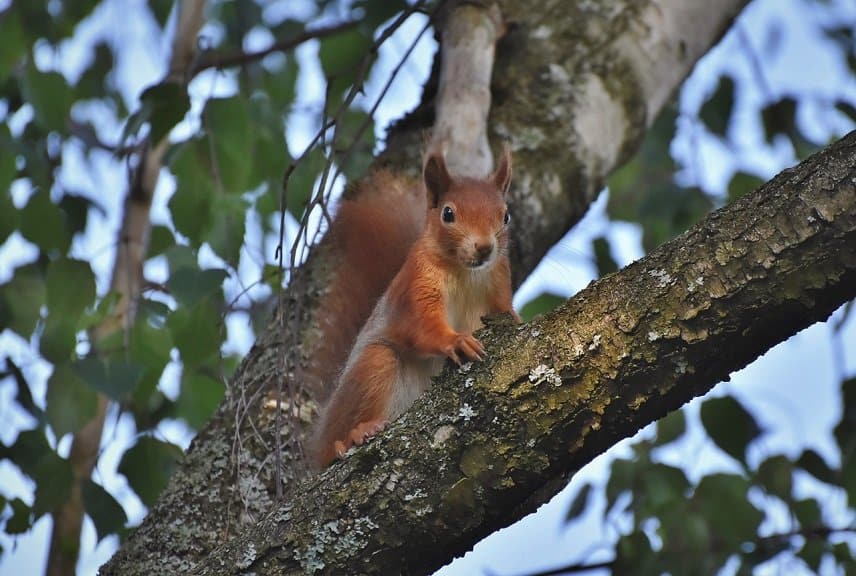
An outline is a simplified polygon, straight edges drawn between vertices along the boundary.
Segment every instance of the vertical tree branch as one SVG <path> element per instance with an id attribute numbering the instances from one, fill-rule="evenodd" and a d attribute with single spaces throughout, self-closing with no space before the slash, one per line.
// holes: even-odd
<path id="1" fill-rule="evenodd" d="M 504 26 L 499 8 L 494 4 L 489 8 L 471 4 L 460 3 L 451 5 L 442 33 L 440 78 L 436 109 L 436 120 L 432 135 L 432 145 L 444 149 L 450 170 L 460 176 L 483 177 L 489 173 L 494 165 L 487 135 L 487 120 L 491 102 L 490 86 L 494 60 L 496 43 L 504 32 Z"/>
<path id="2" fill-rule="evenodd" d="M 136 171 L 131 173 L 128 192 L 125 199 L 123 219 L 119 232 L 111 282 L 110 291 L 118 295 L 115 313 L 94 327 L 90 335 L 95 354 L 100 343 L 120 330 L 127 331 L 134 322 L 136 303 L 143 285 L 143 264 L 148 245 L 151 226 L 150 210 L 164 154 L 169 143 L 166 136 L 143 153 Z M 53 512 L 53 524 L 46 572 L 48 576 L 74 575 L 79 554 L 80 538 L 84 509 L 82 491 L 83 483 L 90 477 L 98 458 L 102 434 L 109 403 L 106 396 L 99 394 L 95 417 L 74 434 L 69 457 L 73 473 L 73 483 L 69 499 L 57 510 Z M 192 63 L 196 50 L 196 38 L 202 23 L 204 0 L 184 0 L 179 7 L 178 21 L 166 81 L 184 84 L 185 74 Z"/>

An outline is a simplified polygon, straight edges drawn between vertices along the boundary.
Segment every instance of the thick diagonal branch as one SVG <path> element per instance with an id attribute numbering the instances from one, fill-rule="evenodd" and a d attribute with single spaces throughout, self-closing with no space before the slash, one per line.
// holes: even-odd
<path id="1" fill-rule="evenodd" d="M 609 3 L 539 0 L 498 0 L 508 30 L 497 50 L 492 82 L 491 139 L 510 141 L 515 157 L 515 178 L 511 202 L 515 220 L 512 260 L 516 285 L 529 275 L 545 253 L 583 214 L 602 186 L 605 176 L 633 152 L 659 109 L 696 62 L 718 39 L 747 0 L 727 0 L 704 3 L 693 0 L 623 0 Z M 272 508 L 275 492 L 270 456 L 272 416 L 263 406 L 264 392 L 287 376 L 278 372 L 283 354 L 292 354 L 305 363 L 319 345 L 315 309 L 336 266 L 338 254 L 323 244 L 297 274 L 282 299 L 289 304 L 301 300 L 300 334 L 282 335 L 276 322 L 262 334 L 238 370 L 222 406 L 192 444 L 185 461 L 146 520 L 105 569 L 106 573 L 139 574 L 186 570 L 208 555 L 212 549 Z M 436 82 L 430 81 L 426 87 L 420 107 L 390 131 L 379 164 L 401 171 L 419 171 L 424 131 L 433 126 Z M 283 454 L 288 476 L 299 478 L 300 464 L 287 452 Z M 300 351 L 285 347 L 285 343 L 302 342 Z M 235 438 L 242 438 L 237 450 Z"/>
<path id="2" fill-rule="evenodd" d="M 524 326 L 498 321 L 481 336 L 491 354 L 487 361 L 468 369 L 447 370 L 436 385 L 386 432 L 321 475 L 294 487 L 293 495 L 255 527 L 208 558 L 198 574 L 354 574 L 429 573 L 495 530 L 527 514 L 560 489 L 574 472 L 610 446 L 710 388 L 792 334 L 824 318 L 856 294 L 856 136 L 856 131 L 793 169 L 787 170 L 752 194 L 716 212 L 694 228 L 621 271 L 597 281 L 549 315 Z"/>

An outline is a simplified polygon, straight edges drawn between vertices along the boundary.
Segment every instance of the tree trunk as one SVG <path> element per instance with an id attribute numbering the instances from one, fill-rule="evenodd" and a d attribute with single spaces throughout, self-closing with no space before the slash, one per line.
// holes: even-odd
<path id="1" fill-rule="evenodd" d="M 492 88 L 493 104 L 490 114 L 491 140 L 509 140 L 515 155 L 515 177 L 511 200 L 515 218 L 512 258 L 516 286 L 530 273 L 546 252 L 584 213 L 603 185 L 604 178 L 636 149 L 646 129 L 695 63 L 718 39 L 746 0 L 700 3 L 693 0 L 566 2 L 508 0 L 498 3 L 509 30 L 498 47 Z M 318 333 L 313 314 L 338 256 L 322 243 L 283 294 L 283 307 L 240 366 L 218 412 L 194 440 L 184 462 L 147 518 L 104 569 L 104 573 L 137 574 L 186 572 L 208 557 L 212 550 L 276 508 L 272 452 L 274 415 L 265 400 L 277 381 L 292 378 L 317 345 Z M 420 164 L 422 132 L 434 122 L 429 105 L 436 92 L 436 78 L 426 86 L 422 106 L 392 129 L 379 163 L 401 170 L 417 170 Z M 303 475 L 297 451 L 284 450 L 284 483 L 287 488 Z M 514 516 L 497 510 L 487 522 L 467 532 L 467 538 L 499 524 L 498 515 Z M 423 406 L 404 417 L 439 421 L 436 411 Z M 301 499 L 331 497 L 314 492 L 301 494 Z M 323 388 L 323 383 L 307 382 L 309 393 Z M 470 404 L 479 413 L 488 408 Z"/>

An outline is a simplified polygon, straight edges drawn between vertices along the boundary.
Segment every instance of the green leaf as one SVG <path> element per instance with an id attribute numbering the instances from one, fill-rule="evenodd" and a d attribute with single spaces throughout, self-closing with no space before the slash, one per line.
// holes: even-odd
<path id="1" fill-rule="evenodd" d="M 20 267 L 16 269 L 14 275 L 10 281 L 0 286 L 0 302 L 5 313 L 1 315 L 0 318 L 5 318 L 4 325 L 0 325 L 0 329 L 8 327 L 27 341 L 34 331 L 41 314 L 41 308 L 45 301 L 45 288 L 44 279 L 38 265 L 33 264 Z"/>
<path id="2" fill-rule="evenodd" d="M 21 370 L 10 357 L 6 357 L 5 361 L 6 367 L 6 371 L 12 374 L 17 387 L 16 398 L 18 405 L 37 420 L 40 421 L 44 418 L 44 412 L 34 402 L 30 388 Z"/>
<path id="3" fill-rule="evenodd" d="M 824 459 L 815 450 L 809 449 L 803 452 L 797 461 L 797 466 L 803 469 L 817 479 L 828 484 L 836 484 L 837 473 L 829 467 Z"/>
<path id="4" fill-rule="evenodd" d="M 657 434 L 655 442 L 655 446 L 661 446 L 675 441 L 684 435 L 686 428 L 686 421 L 685 416 L 682 410 L 677 410 L 660 419 L 656 426 Z"/>
<path id="5" fill-rule="evenodd" d="M 94 275 L 89 264 L 83 261 L 69 258 L 61 258 L 51 262 L 48 266 L 46 278 L 47 282 L 47 302 L 50 312 L 73 318 L 80 316 L 84 309 L 94 303 L 96 287 Z"/>
<path id="6" fill-rule="evenodd" d="M 312 195 L 316 181 L 321 174 L 326 163 L 326 159 L 319 149 L 313 148 L 297 163 L 293 172 L 288 179 L 286 192 L 287 210 L 296 218 L 300 218 Z"/>
<path id="7" fill-rule="evenodd" d="M 299 63 L 293 55 L 286 55 L 283 59 L 283 66 L 272 67 L 264 74 L 263 81 L 264 92 L 270 97 L 278 110 L 287 110 L 294 101 L 296 90 L 296 83 L 299 73 Z M 281 124 L 277 127 L 282 128 Z"/>
<path id="8" fill-rule="evenodd" d="M 168 204 L 176 230 L 188 238 L 195 249 L 200 247 L 215 218 L 212 209 L 212 200 L 216 186 L 211 177 L 211 165 L 207 139 L 195 138 L 178 147 L 171 161 L 171 169 L 176 178 L 176 189 Z"/>
<path id="9" fill-rule="evenodd" d="M 76 347 L 77 342 L 76 335 L 78 330 L 76 324 L 78 319 L 57 313 L 51 313 L 46 317 L 39 341 L 39 351 L 44 358 L 53 363 L 59 363 L 71 359 Z"/>
<path id="10" fill-rule="evenodd" d="M 102 358 L 95 356 L 89 356 L 74 362 L 71 367 L 75 374 L 93 389 L 102 393 L 114 400 L 119 401 L 124 399 L 131 393 L 142 378 L 145 369 L 136 362 L 122 357 Z"/>
<path id="11" fill-rule="evenodd" d="M 834 435 L 842 452 L 842 456 L 848 456 L 856 450 L 856 377 L 843 380 L 841 385 L 843 410 L 841 419 L 834 430 Z"/>
<path id="12" fill-rule="evenodd" d="M 797 101 L 790 97 L 785 97 L 776 102 L 768 105 L 762 109 L 761 113 L 766 142 L 772 143 L 774 137 L 780 134 L 788 136 L 794 130 L 797 105 Z"/>
<path id="13" fill-rule="evenodd" d="M 842 381 L 842 416 L 840 421 L 834 429 L 834 436 L 841 450 L 841 479 L 840 484 L 847 491 L 850 507 L 856 505 L 856 378 L 850 378 Z"/>
<path id="14" fill-rule="evenodd" d="M 735 546 L 747 541 L 754 541 L 761 522 L 764 518 L 764 514 L 752 505 L 748 499 L 749 481 L 738 475 L 717 473 L 702 477 L 692 497 L 693 502 L 703 513 L 711 528 L 711 532 L 726 543 Z"/>
<path id="15" fill-rule="evenodd" d="M 287 105 L 277 103 L 275 107 L 266 94 L 256 94 L 250 103 L 254 126 L 255 143 L 254 145 L 252 178 L 249 186 L 253 188 L 264 182 L 269 182 L 268 192 L 274 191 L 279 193 L 283 173 L 291 158 L 284 138 L 282 114 L 281 110 L 287 109 Z"/>
<path id="16" fill-rule="evenodd" d="M 699 116 L 706 126 L 715 134 L 725 137 L 731 119 L 734 102 L 735 90 L 735 82 L 728 74 L 720 76 L 718 85 L 714 93 L 705 102 L 700 109 Z"/>
<path id="17" fill-rule="evenodd" d="M 539 315 L 548 313 L 561 304 L 566 301 L 565 297 L 549 293 L 543 293 L 524 305 L 519 312 L 522 319 L 527 322 Z"/>
<path id="18" fill-rule="evenodd" d="M 141 437 L 134 446 L 127 450 L 123 456 L 117 470 L 126 477 L 129 484 L 146 506 L 152 507 L 158 496 L 164 488 L 182 456 L 181 450 L 175 445 L 149 437 Z"/>
<path id="19" fill-rule="evenodd" d="M 67 128 L 66 124 L 74 98 L 73 91 L 63 76 L 57 72 L 41 72 L 31 63 L 27 68 L 21 84 L 22 94 L 27 102 L 32 105 L 37 122 L 46 130 L 51 131 L 66 132 Z"/>
<path id="20" fill-rule="evenodd" d="M 837 562 L 841 564 L 844 569 L 845 574 L 849 573 L 852 574 L 854 569 L 856 569 L 856 562 L 854 562 L 854 558 L 849 545 L 847 542 L 840 542 L 832 545 L 832 552 Z"/>
<path id="21" fill-rule="evenodd" d="M 0 44 L 0 83 L 2 83 L 13 71 L 18 64 L 26 55 L 28 47 L 28 41 L 25 34 L 25 29 L 19 18 L 17 13 L 13 10 L 5 10 L 3 14 L 3 40 Z"/>
<path id="22" fill-rule="evenodd" d="M 47 443 L 43 430 L 39 429 L 33 429 L 20 432 L 14 442 L 5 449 L 5 456 L 31 478 L 35 476 L 39 463 L 43 460 L 52 457 L 56 457 L 56 455 Z"/>
<path id="23" fill-rule="evenodd" d="M 576 519 L 584 513 L 587 507 L 592 487 L 592 484 L 586 483 L 580 489 L 575 496 L 565 516 L 565 522 L 568 523 Z"/>
<path id="24" fill-rule="evenodd" d="M 720 449 L 745 465 L 746 450 L 749 443 L 760 435 L 761 429 L 752 415 L 734 398 L 730 396 L 712 398 L 704 402 L 701 407 L 701 420 L 710 437 Z"/>
<path id="25" fill-rule="evenodd" d="M 4 529 L 5 533 L 11 536 L 27 533 L 31 528 L 33 519 L 32 510 L 24 501 L 19 498 L 15 498 L 8 502 L 12 510 L 12 516 L 7 519 Z"/>
<path id="26" fill-rule="evenodd" d="M 81 330 L 88 330 L 112 316 L 117 315 L 116 307 L 120 299 L 120 295 L 116 292 L 109 292 L 98 300 L 94 308 L 87 309 L 83 314 L 78 327 Z"/>
<path id="27" fill-rule="evenodd" d="M 846 101 L 837 101 L 835 104 L 835 108 L 847 116 L 852 122 L 856 122 L 856 106 Z"/>
<path id="28" fill-rule="evenodd" d="M 789 501 L 792 497 L 792 492 L 793 484 L 792 480 L 793 474 L 793 464 L 787 457 L 780 455 L 776 455 L 768 458 L 761 463 L 756 474 L 757 480 L 769 494 L 776 496 L 785 501 Z"/>
<path id="29" fill-rule="evenodd" d="M 216 195 L 213 200 L 213 209 L 217 215 L 207 236 L 207 242 L 217 255 L 237 269 L 241 249 L 244 244 L 246 214 L 248 206 L 247 202 L 244 198 L 237 196 Z"/>
<path id="30" fill-rule="evenodd" d="M 220 292 L 224 280 L 228 277 L 228 273 L 222 269 L 209 269 L 203 270 L 193 267 L 182 267 L 173 272 L 167 282 L 167 287 L 174 298 L 183 306 L 191 307 L 203 300 Z"/>
<path id="31" fill-rule="evenodd" d="M 166 324 L 166 320 L 171 313 L 170 308 L 165 304 L 161 302 L 149 299 L 141 298 L 139 301 L 137 314 L 138 318 L 148 319 L 151 324 L 158 328 L 162 328 Z"/>
<path id="32" fill-rule="evenodd" d="M 85 510 L 95 525 L 98 541 L 111 534 L 122 532 L 127 521 L 127 517 L 124 510 L 112 495 L 107 492 L 104 488 L 88 478 L 82 485 L 82 493 Z"/>
<path id="33" fill-rule="evenodd" d="M 97 396 L 94 390 L 84 383 L 67 364 L 60 364 L 55 366 L 54 370 L 47 383 L 46 412 L 47 418 L 58 440 L 68 433 L 73 433 L 77 431 L 94 418 L 97 408 Z"/>
<path id="34" fill-rule="evenodd" d="M 9 164 L 14 171 L 14 155 L 9 154 L 7 151 L 0 148 L 0 186 L 0 190 L 6 190 L 7 192 L 0 193 L 0 246 L 4 243 L 13 232 L 17 231 L 19 224 L 19 213 L 12 202 L 11 197 L 8 191 L 12 181 L 11 178 L 6 179 L 6 170 Z"/>
<path id="35" fill-rule="evenodd" d="M 364 59 L 368 56 L 373 43 L 371 37 L 366 31 L 359 29 L 353 29 L 325 38 L 321 40 L 318 56 L 329 85 L 329 91 L 332 96 L 337 96 L 344 92 L 351 84 L 357 80 L 357 76 L 362 69 Z"/>
<path id="36" fill-rule="evenodd" d="M 338 166 L 349 181 L 356 180 L 367 172 L 373 160 L 373 152 L 375 144 L 374 131 L 374 119 L 367 112 L 349 107 L 341 117 L 336 127 L 336 142 L 334 150 L 334 159 Z"/>
<path id="37" fill-rule="evenodd" d="M 662 574 L 662 570 L 658 565 L 657 556 L 653 550 L 649 539 L 644 532 L 636 531 L 620 537 L 615 547 L 616 555 L 613 567 L 613 574 L 632 574 L 636 576 L 652 576 Z"/>
<path id="38" fill-rule="evenodd" d="M 181 385 L 181 392 L 173 408 L 173 415 L 186 421 L 192 428 L 199 430 L 209 419 L 223 398 L 225 391 L 224 383 L 212 377 L 199 370 L 185 368 L 182 372 Z"/>
<path id="39" fill-rule="evenodd" d="M 802 548 L 797 552 L 797 556 L 802 559 L 815 574 L 819 574 L 822 559 L 827 550 L 827 546 L 824 541 L 808 538 L 805 542 Z"/>
<path id="40" fill-rule="evenodd" d="M 44 514 L 54 511 L 70 498 L 73 481 L 73 475 L 71 466 L 68 460 L 60 457 L 52 451 L 47 456 L 39 461 L 32 477 L 36 484 L 35 497 L 33 508 L 36 519 Z"/>
<path id="41" fill-rule="evenodd" d="M 79 98 L 97 100 L 102 99 L 106 96 L 108 79 L 115 66 L 113 51 L 108 43 L 99 40 L 94 47 L 92 61 L 82 74 L 77 84 L 76 90 Z"/>
<path id="42" fill-rule="evenodd" d="M 618 270 L 618 266 L 612 256 L 608 239 L 603 236 L 593 239 L 593 246 L 596 264 L 599 276 L 602 277 Z"/>
<path id="43" fill-rule="evenodd" d="M 611 464 L 609 477 L 605 491 L 607 500 L 606 511 L 611 510 L 619 497 L 624 493 L 632 489 L 635 474 L 634 474 L 636 466 L 632 461 L 624 459 L 616 459 Z"/>
<path id="44" fill-rule="evenodd" d="M 167 136 L 173 127 L 183 119 L 190 107 L 190 100 L 184 88 L 176 82 L 164 82 L 147 88 L 140 96 L 144 116 L 151 124 L 150 138 L 153 143 L 157 143 Z"/>
<path id="45" fill-rule="evenodd" d="M 356 0 L 352 6 L 352 10 L 364 18 L 364 24 L 376 28 L 403 10 L 407 8 L 407 3 L 403 0 Z"/>
<path id="46" fill-rule="evenodd" d="M 248 158 L 248 154 L 252 155 L 254 142 L 253 127 L 245 98 L 239 95 L 227 98 L 212 98 L 207 101 L 203 114 L 204 121 L 209 140 L 213 145 L 213 165 L 215 178 L 219 178 L 223 190 L 230 193 L 243 193 L 247 188 L 253 164 Z"/>
<path id="47" fill-rule="evenodd" d="M 49 193 L 44 190 L 37 190 L 30 198 L 27 204 L 21 211 L 21 234 L 28 240 L 32 242 L 46 252 L 57 251 L 64 254 L 69 249 L 71 238 L 64 215 L 57 205 L 51 202 Z"/>
<path id="48" fill-rule="evenodd" d="M 820 526 L 822 522 L 822 513 L 818 501 L 812 498 L 796 500 L 791 508 L 795 516 L 803 528 L 812 528 Z"/>
<path id="49" fill-rule="evenodd" d="M 729 202 L 734 201 L 754 190 L 764 183 L 764 180 L 754 175 L 739 171 L 734 174 L 728 186 L 728 198 Z"/>
<path id="50" fill-rule="evenodd" d="M 645 467 L 642 476 L 642 487 L 634 493 L 635 506 L 642 516 L 649 515 L 657 516 L 669 508 L 674 506 L 676 502 L 684 501 L 690 484 L 684 472 L 679 468 L 660 463 L 654 463 Z"/>
<path id="51" fill-rule="evenodd" d="M 172 0 L 148 0 L 147 5 L 161 28 L 165 28 L 168 19 L 173 7 L 174 1 Z"/>
<path id="52" fill-rule="evenodd" d="M 150 259 L 162 254 L 169 248 L 176 244 L 176 240 L 172 232 L 168 227 L 161 225 L 153 225 L 151 231 L 148 253 L 146 258 Z"/>
<path id="53" fill-rule="evenodd" d="M 185 245 L 175 245 L 167 250 L 165 254 L 169 268 L 170 274 L 174 274 L 179 270 L 183 268 L 198 268 L 198 258 L 195 250 Z"/>
<path id="54" fill-rule="evenodd" d="M 172 348 L 172 342 L 170 332 L 163 326 L 156 327 L 149 323 L 145 317 L 138 316 L 137 320 L 131 332 L 129 344 L 131 358 L 143 367 L 143 373 L 140 381 L 134 391 L 133 400 L 139 406 L 147 405 L 156 388 L 164 369 L 170 360 L 170 352 Z"/>
<path id="55" fill-rule="evenodd" d="M 63 195 L 59 202 L 59 207 L 64 214 L 70 234 L 74 235 L 85 231 L 88 221 L 89 209 L 95 209 L 101 216 L 106 217 L 107 213 L 104 208 L 83 195 L 73 193 L 66 191 Z"/>
<path id="56" fill-rule="evenodd" d="M 186 367 L 195 366 L 218 356 L 222 340 L 220 315 L 213 306 L 206 302 L 190 308 L 182 307 L 176 310 L 168 319 L 167 326 L 171 333 L 173 342 L 177 348 Z"/>

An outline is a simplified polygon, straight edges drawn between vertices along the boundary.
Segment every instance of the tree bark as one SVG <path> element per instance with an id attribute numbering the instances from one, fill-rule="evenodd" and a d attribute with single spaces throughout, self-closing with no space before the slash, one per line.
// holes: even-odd
<path id="1" fill-rule="evenodd" d="M 480 336 L 490 354 L 485 362 L 456 369 L 449 365 L 435 385 L 381 435 L 320 475 L 300 482 L 270 515 L 206 559 L 196 574 L 427 574 L 469 548 L 484 536 L 528 514 L 561 489 L 573 473 L 609 447 L 714 386 L 776 344 L 827 316 L 856 295 L 856 131 L 740 200 L 716 212 L 684 234 L 621 271 L 595 282 L 556 310 L 523 326 L 497 318 Z"/>
<path id="2" fill-rule="evenodd" d="M 493 104 L 489 117 L 492 141 L 508 140 L 514 152 L 516 172 L 511 202 L 515 220 L 512 260 L 516 286 L 531 272 L 549 248 L 584 214 L 609 172 L 626 159 L 638 145 L 647 127 L 698 59 L 715 43 L 746 0 L 729 0 L 717 3 L 698 3 L 693 0 L 617 1 L 600 3 L 506 0 L 498 3 L 509 30 L 498 47 L 492 88 Z M 276 507 L 271 454 L 273 416 L 265 397 L 279 379 L 294 377 L 293 368 L 283 374 L 283 355 L 289 368 L 304 365 L 318 343 L 314 311 L 338 256 L 322 243 L 283 294 L 285 321 L 275 318 L 240 366 L 218 412 L 195 439 L 183 463 L 149 516 L 102 571 L 119 574 L 181 573 L 190 570 L 220 545 Z M 426 86 L 422 105 L 389 132 L 387 148 L 378 163 L 400 170 L 419 170 L 423 131 L 434 123 L 430 106 L 437 88 L 435 79 Z M 286 487 L 303 474 L 296 451 L 284 451 Z M 311 420 L 312 411 L 294 401 L 290 407 Z M 299 332 L 280 333 L 279 326 L 300 326 Z M 323 385 L 309 382 L 309 391 Z"/>

